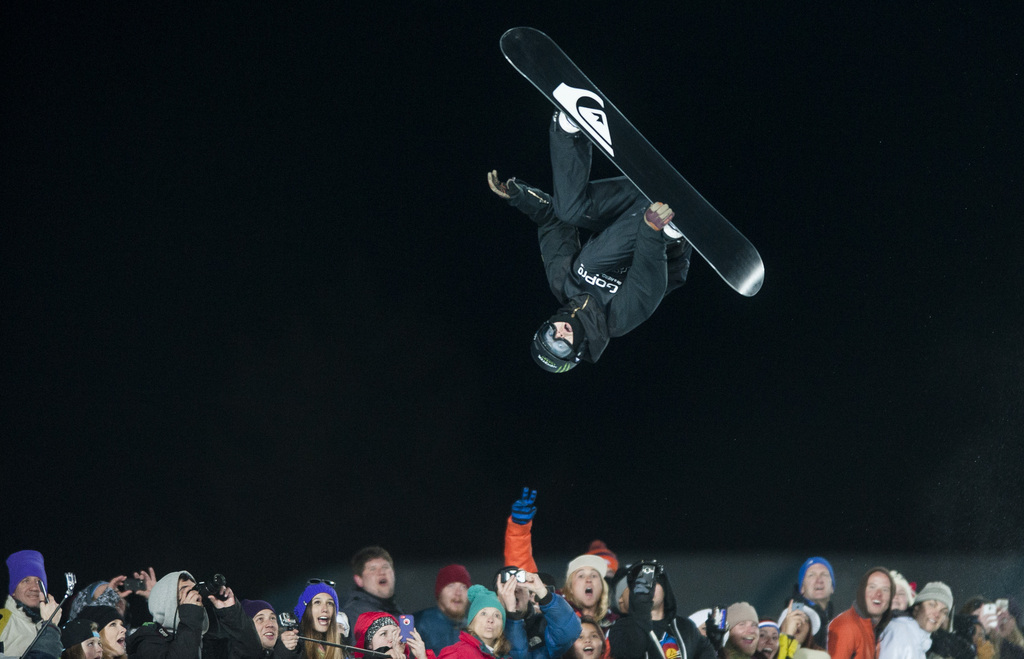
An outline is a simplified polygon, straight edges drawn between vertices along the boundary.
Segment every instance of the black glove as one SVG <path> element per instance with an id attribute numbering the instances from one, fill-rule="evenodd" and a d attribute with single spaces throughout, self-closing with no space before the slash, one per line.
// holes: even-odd
<path id="1" fill-rule="evenodd" d="M 726 634 L 726 630 L 718 626 L 718 619 L 722 611 L 716 607 L 709 613 L 705 628 L 705 633 L 708 640 L 715 650 L 717 652 L 721 651 L 724 644 L 724 639 Z"/>
<path id="2" fill-rule="evenodd" d="M 628 576 L 630 587 L 629 610 L 630 616 L 634 617 L 637 624 L 646 632 L 653 631 L 652 618 L 653 600 L 659 567 L 655 562 L 641 562 L 632 568 Z"/>
<path id="3" fill-rule="evenodd" d="M 969 643 L 973 644 L 975 625 L 980 624 L 978 618 L 972 614 L 956 614 L 953 618 L 953 627 L 955 631 L 953 633 Z"/>
<path id="4" fill-rule="evenodd" d="M 977 655 L 974 645 L 958 635 L 940 629 L 931 634 L 932 642 L 929 654 L 935 654 L 945 657 L 950 657 L 953 659 L 974 659 Z"/>

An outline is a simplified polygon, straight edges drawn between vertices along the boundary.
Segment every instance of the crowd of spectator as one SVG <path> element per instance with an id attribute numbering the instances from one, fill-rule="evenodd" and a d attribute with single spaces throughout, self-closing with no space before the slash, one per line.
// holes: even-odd
<path id="1" fill-rule="evenodd" d="M 31 659 L 495 659 L 1024 659 L 1020 606 L 1012 599 L 974 596 L 956 606 L 951 587 L 938 580 L 919 585 L 882 565 L 865 571 L 856 588 L 856 601 L 843 611 L 834 606 L 835 572 L 826 557 L 812 556 L 796 569 L 792 596 L 769 616 L 743 601 L 688 613 L 679 611 L 669 573 L 657 560 L 620 565 L 615 554 L 599 541 L 568 563 L 564 576 L 541 572 L 533 559 L 532 536 L 536 492 L 526 489 L 513 504 L 506 525 L 503 568 L 475 583 L 464 565 L 446 565 L 438 572 L 434 590 L 435 606 L 414 613 L 404 611 L 395 598 L 395 564 L 389 552 L 378 545 L 364 548 L 351 557 L 352 585 L 340 595 L 334 580 L 308 579 L 291 611 L 280 611 L 263 599 L 239 599 L 223 581 L 199 582 L 187 571 L 173 571 L 158 578 L 152 568 L 90 584 L 74 593 L 71 577 L 63 602 L 52 594 L 42 553 L 31 548 L 8 555 L 9 593 L 0 615 L 0 656 Z"/>

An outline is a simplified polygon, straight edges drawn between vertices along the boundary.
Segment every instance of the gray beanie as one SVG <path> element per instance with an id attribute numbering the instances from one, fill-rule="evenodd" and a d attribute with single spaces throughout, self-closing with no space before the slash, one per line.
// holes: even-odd
<path id="1" fill-rule="evenodd" d="M 951 613 L 953 609 L 953 596 L 950 588 L 942 582 L 929 582 L 918 592 L 914 600 L 915 604 L 921 603 L 928 600 L 936 600 L 946 605 Z"/>
<path id="2" fill-rule="evenodd" d="M 737 624 L 741 622 L 748 621 L 753 622 L 754 625 L 758 625 L 759 619 L 756 611 L 753 606 L 746 602 L 738 602 L 728 606 L 726 617 L 726 622 L 730 630 Z"/>

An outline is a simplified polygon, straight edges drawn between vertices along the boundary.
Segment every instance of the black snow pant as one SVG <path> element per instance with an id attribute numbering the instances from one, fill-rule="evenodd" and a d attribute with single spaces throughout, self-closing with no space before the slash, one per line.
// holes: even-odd
<path id="1" fill-rule="evenodd" d="M 590 272 L 610 272 L 631 260 L 635 245 L 637 232 L 645 211 L 651 202 L 625 176 L 589 181 L 592 159 L 592 143 L 580 133 L 567 134 L 557 126 L 557 113 L 551 120 L 549 130 L 550 155 L 553 173 L 552 205 L 556 218 L 568 224 L 595 232 L 583 249 L 579 258 Z M 692 248 L 685 240 L 671 241 L 666 238 L 667 276 L 666 294 L 686 283 Z"/>

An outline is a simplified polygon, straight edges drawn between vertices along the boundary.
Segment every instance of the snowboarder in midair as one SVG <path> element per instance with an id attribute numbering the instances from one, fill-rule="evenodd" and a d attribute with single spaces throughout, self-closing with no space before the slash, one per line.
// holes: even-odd
<path id="1" fill-rule="evenodd" d="M 550 154 L 553 172 L 553 196 L 514 178 L 502 183 L 495 169 L 487 174 L 490 190 L 530 217 L 538 226 L 539 243 L 549 285 L 561 307 L 540 326 L 532 338 L 531 353 L 536 363 L 547 372 L 561 373 L 570 370 L 581 360 L 597 362 L 611 338 L 624 335 L 649 318 L 666 294 L 685 283 L 693 250 L 671 222 L 674 214 L 669 206 L 660 202 L 652 203 L 624 176 L 589 182 L 593 147 L 569 118 L 556 110 L 549 127 Z M 578 228 L 593 232 L 581 249 Z"/>

